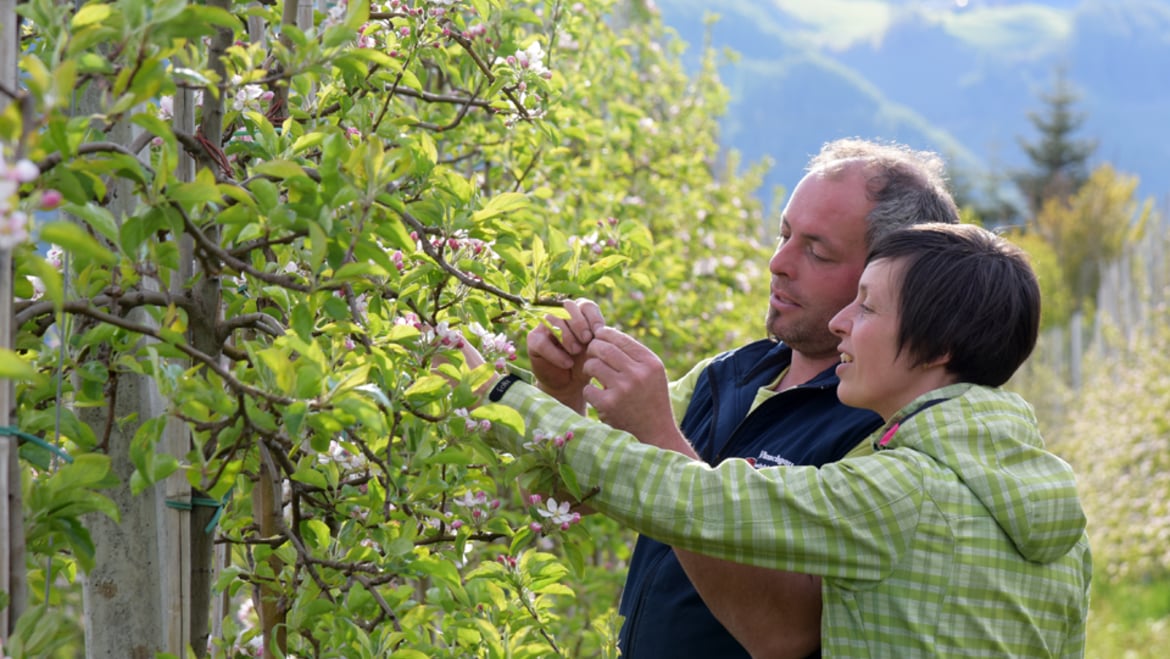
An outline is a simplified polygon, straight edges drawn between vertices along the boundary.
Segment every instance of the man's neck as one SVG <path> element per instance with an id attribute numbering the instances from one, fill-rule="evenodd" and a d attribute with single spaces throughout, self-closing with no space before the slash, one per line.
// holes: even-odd
<path id="1" fill-rule="evenodd" d="M 803 384 L 811 380 L 827 368 L 839 361 L 839 355 L 834 355 L 821 358 L 810 358 L 794 351 L 789 367 L 774 387 L 776 391 L 780 391 Z"/>

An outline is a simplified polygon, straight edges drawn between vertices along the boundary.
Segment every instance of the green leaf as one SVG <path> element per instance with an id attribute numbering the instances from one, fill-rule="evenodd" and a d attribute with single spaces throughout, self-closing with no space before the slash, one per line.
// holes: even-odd
<path id="1" fill-rule="evenodd" d="M 422 573 L 430 576 L 439 582 L 453 589 L 462 589 L 462 585 L 458 571 L 453 563 L 439 557 L 429 556 L 414 562 L 414 567 Z"/>
<path id="2" fill-rule="evenodd" d="M 318 470 L 313 458 L 307 457 L 299 462 L 295 471 L 292 475 L 292 479 L 324 490 L 328 489 L 328 482 L 326 476 Z"/>
<path id="3" fill-rule="evenodd" d="M 488 403 L 478 407 L 472 411 L 471 416 L 476 419 L 487 419 L 495 426 L 507 428 L 518 435 L 523 436 L 525 432 L 525 423 L 523 417 L 514 409 L 508 406 L 496 403 Z"/>
<path id="4" fill-rule="evenodd" d="M 43 242 L 54 243 L 73 254 L 78 259 L 93 260 L 105 265 L 111 265 L 117 262 L 117 257 L 90 235 L 81 227 L 74 223 L 63 221 L 55 221 L 42 226 L 39 239 Z"/>
<path id="5" fill-rule="evenodd" d="M 26 361 L 17 353 L 7 348 L 0 348 L 0 378 L 9 379 L 20 381 L 33 381 L 40 378 L 40 374 L 35 370 L 31 364 Z"/>
<path id="6" fill-rule="evenodd" d="M 197 173 L 195 181 L 173 185 L 169 192 L 170 198 L 182 204 L 191 205 L 206 203 L 217 203 L 223 200 L 215 180 L 214 175 L 209 169 L 203 168 Z"/>
<path id="7" fill-rule="evenodd" d="M 569 465 L 561 463 L 558 467 L 558 471 L 566 488 L 573 497 L 579 502 L 582 498 L 582 491 L 574 471 Z"/>
<path id="8" fill-rule="evenodd" d="M 330 546 L 332 537 L 329 527 L 323 522 L 317 519 L 310 519 L 302 522 L 302 531 L 306 540 L 313 549 L 325 549 Z"/>
<path id="9" fill-rule="evenodd" d="M 71 30 L 76 31 L 87 26 L 101 23 L 111 16 L 112 11 L 111 6 L 107 4 L 90 4 L 81 8 L 73 17 L 71 24 Z"/>
<path id="10" fill-rule="evenodd" d="M 370 10 L 370 0 L 350 0 L 347 4 L 347 15 L 345 24 L 351 29 L 356 31 L 361 29 L 364 24 L 368 22 Z"/>
<path id="11" fill-rule="evenodd" d="M 333 281 L 359 280 L 369 277 L 382 277 L 387 275 L 386 271 L 381 267 L 371 263 L 365 262 L 346 263 L 334 273 Z"/>
<path id="12" fill-rule="evenodd" d="M 324 132 L 312 132 L 298 138 L 295 142 L 292 149 L 293 153 L 299 154 L 309 149 L 315 148 L 321 145 L 325 138 Z"/>
<path id="13" fill-rule="evenodd" d="M 56 477 L 65 483 L 69 483 L 70 487 L 82 488 L 91 487 L 103 482 L 111 470 L 111 461 L 109 456 L 96 453 L 84 453 L 74 456 L 74 461 L 61 467 Z"/>
<path id="14" fill-rule="evenodd" d="M 478 223 L 505 213 L 523 208 L 528 205 L 528 199 L 526 194 L 514 192 L 507 192 L 498 195 L 490 199 L 488 203 L 480 210 L 475 212 L 472 216 L 472 220 Z"/>
<path id="15" fill-rule="evenodd" d="M 440 375 L 428 374 L 421 377 L 410 385 L 404 393 L 405 397 L 413 404 L 419 405 L 431 402 L 441 397 L 448 387 L 448 380 Z"/>
<path id="16" fill-rule="evenodd" d="M 294 162 L 286 160 L 274 160 L 257 164 L 253 169 L 254 173 L 272 177 L 279 179 L 285 179 L 301 177 L 308 177 L 302 166 Z"/>
<path id="17" fill-rule="evenodd" d="M 105 208 L 91 204 L 81 205 L 67 204 L 62 210 L 66 213 L 80 218 L 97 233 L 112 242 L 118 242 L 119 232 L 116 220 L 111 212 Z"/>

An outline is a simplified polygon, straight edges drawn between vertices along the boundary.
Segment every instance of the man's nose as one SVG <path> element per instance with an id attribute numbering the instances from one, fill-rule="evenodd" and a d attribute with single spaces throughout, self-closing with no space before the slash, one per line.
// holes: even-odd
<path id="1" fill-rule="evenodd" d="M 789 253 L 791 248 L 789 243 L 787 241 L 779 243 L 769 262 L 769 271 L 776 275 L 792 276 L 792 268 L 791 257 Z"/>

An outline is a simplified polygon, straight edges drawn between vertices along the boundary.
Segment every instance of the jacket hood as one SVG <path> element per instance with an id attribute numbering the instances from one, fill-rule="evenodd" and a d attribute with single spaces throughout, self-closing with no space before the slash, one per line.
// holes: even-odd
<path id="1" fill-rule="evenodd" d="M 1025 559 L 1046 564 L 1063 556 L 1079 541 L 1085 531 L 1086 519 L 1077 494 L 1074 473 L 1068 464 L 1044 448 L 1032 408 L 1021 397 L 1001 389 L 958 383 L 930 392 L 910 403 L 887 423 L 876 436 L 889 439 L 887 444 L 876 448 L 910 447 L 926 453 L 955 472 L 983 504 Z"/>

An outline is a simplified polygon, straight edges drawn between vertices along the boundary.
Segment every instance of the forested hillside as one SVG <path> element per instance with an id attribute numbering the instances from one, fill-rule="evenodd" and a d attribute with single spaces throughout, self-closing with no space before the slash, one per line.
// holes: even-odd
<path id="1" fill-rule="evenodd" d="M 710 28 L 714 46 L 736 50 L 742 58 L 721 68 L 732 95 L 722 139 L 751 158 L 771 157 L 776 164 L 765 185 L 793 185 L 806 156 L 826 140 L 849 135 L 895 139 L 948 154 L 974 178 L 1024 165 L 1017 138 L 1030 136 L 1027 112 L 1039 110 L 1038 94 L 1051 86 L 1059 66 L 1082 98 L 1078 108 L 1087 114 L 1084 133 L 1101 141 L 1097 159 L 1141 178 L 1140 192 L 1162 198 L 1170 187 L 1170 141 L 1155 138 L 1170 115 L 1170 39 L 1170 4 L 1161 0 L 1090 0 L 1058 2 L 946 2 L 843 2 L 823 3 L 728 1 L 715 8 L 695 0 L 660 0 L 663 17 L 690 44 L 704 43 L 704 15 L 717 11 L 720 19 Z"/>

